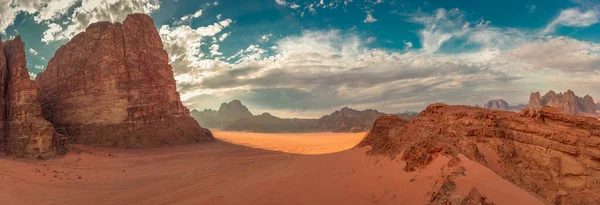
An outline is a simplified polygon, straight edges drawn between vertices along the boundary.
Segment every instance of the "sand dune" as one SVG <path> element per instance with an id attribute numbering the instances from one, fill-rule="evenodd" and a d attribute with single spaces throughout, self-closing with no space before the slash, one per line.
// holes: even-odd
<path id="1" fill-rule="evenodd" d="M 61 158 L 45 161 L 17 161 L 10 159 L 0 159 L 0 204 L 206 204 L 407 204 L 428 204 L 434 191 L 439 190 L 450 169 L 446 165 L 449 159 L 445 157 L 439 157 L 426 168 L 415 172 L 404 172 L 402 162 L 379 156 L 367 156 L 363 147 L 323 155 L 301 155 L 251 148 L 223 142 L 215 142 L 208 144 L 137 150 L 108 149 L 78 146 L 82 153 L 71 153 Z M 464 197 L 471 187 L 475 187 L 491 201 L 497 204 L 541 204 L 534 197 L 504 180 L 479 164 L 464 159 L 462 163 L 466 168 L 465 175 L 456 179 L 456 192 L 449 197 L 457 200 Z M 343 136 L 323 134 L 295 136 L 257 135 L 253 143 L 250 135 L 216 132 L 218 138 L 251 146 L 311 154 L 336 151 L 353 146 L 351 142 L 360 138 L 361 134 L 351 135 L 352 139 L 339 139 Z M 262 140 L 268 140 L 265 146 L 258 146 Z M 339 141 L 328 141 L 335 138 Z"/>

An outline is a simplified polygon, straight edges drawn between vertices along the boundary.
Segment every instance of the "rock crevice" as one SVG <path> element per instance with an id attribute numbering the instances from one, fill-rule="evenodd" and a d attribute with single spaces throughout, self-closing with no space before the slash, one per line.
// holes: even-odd
<path id="1" fill-rule="evenodd" d="M 38 95 L 38 90 L 35 85 L 34 81 L 31 80 L 26 66 L 26 58 L 24 44 L 19 36 L 14 39 L 0 43 L 0 83 L 3 87 L 0 87 L 0 149 L 7 154 L 19 157 L 49 157 L 65 150 L 60 145 L 65 144 L 60 142 L 64 136 L 58 134 L 50 123 L 43 118 L 41 107 L 37 99 Z"/>

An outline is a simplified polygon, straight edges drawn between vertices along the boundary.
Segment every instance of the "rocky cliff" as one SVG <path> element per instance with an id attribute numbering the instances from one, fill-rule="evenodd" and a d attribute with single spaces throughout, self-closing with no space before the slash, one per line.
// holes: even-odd
<path id="1" fill-rule="evenodd" d="M 589 114 L 596 114 L 596 105 L 594 104 L 594 100 L 591 96 L 587 95 L 583 97 L 576 96 L 574 92 L 569 90 L 564 93 L 555 93 L 554 91 L 550 91 L 543 96 L 540 97 L 540 93 L 538 92 L 532 93 L 530 97 L 529 107 L 535 110 L 539 110 L 543 106 L 550 106 L 559 108 L 571 114 L 578 114 L 582 115 Z"/>
<path id="2" fill-rule="evenodd" d="M 234 100 L 228 103 L 222 103 L 220 107 L 217 111 L 210 109 L 206 109 L 202 111 L 192 110 L 191 116 L 202 126 L 209 128 L 219 128 L 221 129 L 226 127 L 236 120 L 242 118 L 249 118 L 253 116 L 246 106 L 245 106 L 238 100 Z"/>
<path id="3" fill-rule="evenodd" d="M 49 63 L 45 71 L 37 76 L 36 83 L 39 90 L 39 99 L 44 115 L 59 131 L 73 137 L 74 142 L 90 145 L 112 147 L 148 147 L 192 143 L 213 139 L 210 131 L 200 127 L 183 105 L 177 92 L 172 68 L 168 63 L 168 54 L 163 48 L 161 40 L 152 20 L 149 16 L 141 14 L 128 15 L 123 23 L 100 22 L 92 24 L 83 32 L 78 34 L 65 45 L 59 48 Z"/>
<path id="4" fill-rule="evenodd" d="M 600 121 L 594 118 L 573 115 L 563 112 L 560 108 L 545 106 L 537 110 L 526 110 L 521 113 L 491 110 L 465 106 L 450 106 L 442 104 L 432 104 L 417 117 L 408 122 L 392 117 L 380 117 L 375 123 L 373 128 L 359 146 L 371 146 L 369 154 L 379 154 L 393 157 L 399 154 L 406 163 L 405 170 L 410 172 L 428 165 L 436 156 L 443 155 L 452 157 L 454 161 L 460 161 L 459 155 L 463 155 L 486 166 L 502 177 L 540 197 L 548 204 L 600 204 Z M 466 174 L 470 174 L 467 169 Z"/>
<path id="5" fill-rule="evenodd" d="M 0 44 L 0 86 L 0 128 L 0 149 L 7 154 L 19 157 L 44 157 L 51 156 L 59 152 L 64 152 L 64 139 L 62 135 L 57 134 L 53 126 L 42 117 L 42 110 L 38 101 L 38 90 L 33 82 L 30 78 L 27 67 L 24 44 L 19 36 L 13 39 Z"/>

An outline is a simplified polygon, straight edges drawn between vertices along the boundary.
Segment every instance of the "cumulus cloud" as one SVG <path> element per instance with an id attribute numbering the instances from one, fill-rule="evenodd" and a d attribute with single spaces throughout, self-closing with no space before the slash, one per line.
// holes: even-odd
<path id="1" fill-rule="evenodd" d="M 170 60 L 173 65 L 175 74 L 179 74 L 193 72 L 197 69 L 205 67 L 207 63 L 212 61 L 205 56 L 201 49 L 202 46 L 208 46 L 208 44 L 212 42 L 212 38 L 219 34 L 233 22 L 231 19 L 226 19 L 206 26 L 194 28 L 188 25 L 172 26 L 164 25 L 159 29 L 159 33 L 163 42 L 164 47 L 170 55 Z M 211 50 L 212 54 L 218 54 L 218 51 L 213 51 L 214 48 L 218 50 L 218 46 L 214 46 Z M 224 40 L 229 34 L 225 33 L 218 40 Z"/>
<path id="2" fill-rule="evenodd" d="M 66 14 L 68 9 L 74 5 L 79 0 L 32 0 L 16 1 L 2 0 L 0 3 L 0 23 L 0 33 L 4 33 L 6 28 L 14 23 L 16 16 L 20 13 L 25 13 L 33 15 L 34 19 L 37 23 L 56 19 Z"/>
<path id="3" fill-rule="evenodd" d="M 377 22 L 377 19 L 372 16 L 371 12 L 368 12 L 366 17 L 365 20 L 362 21 L 365 23 L 372 23 Z"/>
<path id="4" fill-rule="evenodd" d="M 86 28 L 89 24 L 101 21 L 122 22 L 128 14 L 137 13 L 144 13 L 149 14 L 159 9 L 160 0 L 83 0 L 80 5 L 74 8 L 74 13 L 65 20 L 66 27 L 63 28 L 62 26 L 56 23 L 52 23 L 48 24 L 48 28 L 44 33 L 42 41 L 47 43 L 60 40 L 69 39 Z"/>
<path id="5" fill-rule="evenodd" d="M 282 5 L 286 5 L 288 3 L 284 0 L 275 0 L 276 4 Z"/>
<path id="6" fill-rule="evenodd" d="M 193 14 L 189 14 L 182 17 L 179 19 L 182 21 L 193 20 L 191 19 L 197 18 L 201 16 L 203 12 L 202 10 L 199 10 Z"/>
<path id="7" fill-rule="evenodd" d="M 598 23 L 600 17 L 598 11 L 599 10 L 593 10 L 583 11 L 578 8 L 570 8 L 561 11 L 559 16 L 549 23 L 542 33 L 548 33 L 552 32 L 557 28 L 561 26 L 574 27 L 587 27 L 592 25 Z"/>
<path id="8" fill-rule="evenodd" d="M 38 52 L 35 50 L 31 48 L 28 50 L 30 54 L 31 53 L 33 55 L 38 55 Z"/>

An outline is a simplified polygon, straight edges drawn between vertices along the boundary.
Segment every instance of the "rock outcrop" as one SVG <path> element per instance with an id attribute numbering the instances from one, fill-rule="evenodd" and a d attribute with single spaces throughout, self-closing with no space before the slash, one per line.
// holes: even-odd
<path id="1" fill-rule="evenodd" d="M 484 104 L 483 108 L 495 110 L 511 111 L 515 112 L 519 112 L 526 107 L 525 105 L 521 104 L 513 106 L 509 105 L 507 102 L 502 99 L 499 99 L 495 100 L 490 100 L 485 104 Z"/>
<path id="2" fill-rule="evenodd" d="M 491 110 L 465 106 L 452 106 L 441 104 L 433 104 L 408 123 L 388 117 L 379 117 L 371 131 L 358 146 L 371 146 L 369 154 L 379 154 L 393 157 L 402 153 L 401 159 L 406 161 L 405 171 L 413 171 L 428 165 L 436 156 L 447 155 L 460 162 L 460 154 L 487 167 L 509 181 L 539 196 L 549 204 L 600 204 L 600 121 L 594 118 L 574 115 L 563 112 L 561 108 L 545 106 L 537 110 L 525 110 L 521 113 Z"/>
<path id="3" fill-rule="evenodd" d="M 24 44 L 19 36 L 15 38 L 0 44 L 0 86 L 0 128 L 0 149 L 7 154 L 19 157 L 48 157 L 64 151 L 64 136 L 58 134 L 50 123 L 43 118 L 42 114 L 42 110 L 38 101 L 38 90 L 34 82 L 30 78 L 27 67 Z"/>
<path id="4" fill-rule="evenodd" d="M 132 14 L 122 23 L 99 22 L 90 25 L 85 32 L 79 33 L 65 45 L 60 47 L 50 61 L 45 71 L 37 76 L 36 83 L 40 91 L 39 98 L 44 115 L 59 131 L 72 137 L 75 143 L 109 147 L 149 147 L 193 143 L 213 139 L 210 131 L 200 127 L 183 105 L 177 92 L 172 67 L 168 64 L 169 60 L 153 21 L 149 16 L 142 14 Z"/>
<path id="5" fill-rule="evenodd" d="M 543 106 L 548 106 L 557 107 L 571 114 L 577 114 L 581 115 L 592 114 L 596 114 L 596 105 L 594 104 L 594 100 L 591 96 L 587 95 L 583 97 L 576 96 L 574 92 L 569 90 L 564 93 L 555 93 L 554 91 L 550 91 L 543 96 L 540 97 L 540 93 L 538 92 L 532 93 L 530 97 L 529 108 L 535 110 L 539 110 Z"/>
<path id="6" fill-rule="evenodd" d="M 226 127 L 236 120 L 242 118 L 250 118 L 253 116 L 246 106 L 245 106 L 238 100 L 234 100 L 228 103 L 222 103 L 218 111 L 210 109 L 206 109 L 202 111 L 192 110 L 191 115 L 201 126 L 209 128 L 217 128 L 221 129 Z"/>
<path id="7" fill-rule="evenodd" d="M 361 132 L 368 131 L 372 126 L 374 121 L 379 117 L 386 114 L 373 109 L 369 109 L 361 111 L 356 110 L 346 107 L 345 107 L 337 111 L 333 112 L 332 114 L 321 117 L 318 121 L 319 126 L 325 130 L 336 132 Z"/>

